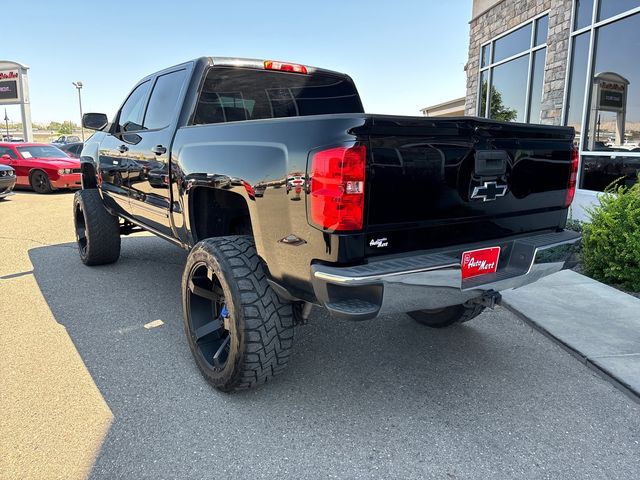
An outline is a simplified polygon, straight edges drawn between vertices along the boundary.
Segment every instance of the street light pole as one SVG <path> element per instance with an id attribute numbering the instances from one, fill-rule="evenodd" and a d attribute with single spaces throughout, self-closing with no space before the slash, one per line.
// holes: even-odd
<path id="1" fill-rule="evenodd" d="M 85 140 L 84 133 L 84 129 L 82 125 L 83 110 L 82 109 L 81 90 L 84 84 L 80 81 L 75 81 L 77 82 L 72 82 L 72 83 L 76 88 L 78 92 L 79 107 L 80 113 L 80 123 L 81 129 L 82 139 L 83 143 Z"/>
<path id="2" fill-rule="evenodd" d="M 6 127 L 6 141 L 9 141 L 9 127 L 8 125 L 9 119 L 8 117 L 6 107 L 5 110 L 5 115 L 4 119 Z"/>

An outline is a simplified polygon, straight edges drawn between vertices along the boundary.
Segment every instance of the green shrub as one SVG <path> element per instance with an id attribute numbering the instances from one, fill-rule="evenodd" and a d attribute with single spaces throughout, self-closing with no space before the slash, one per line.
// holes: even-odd
<path id="1" fill-rule="evenodd" d="M 598 280 L 633 291 L 640 291 L 640 177 L 637 183 L 631 187 L 619 186 L 610 186 L 600 198 L 600 205 L 588 210 L 590 222 L 583 225 L 582 257 L 583 267 L 586 274 Z"/>
<path id="2" fill-rule="evenodd" d="M 566 224 L 565 228 L 579 233 L 582 233 L 583 229 L 583 222 L 570 218 L 569 218 L 566 223 Z"/>

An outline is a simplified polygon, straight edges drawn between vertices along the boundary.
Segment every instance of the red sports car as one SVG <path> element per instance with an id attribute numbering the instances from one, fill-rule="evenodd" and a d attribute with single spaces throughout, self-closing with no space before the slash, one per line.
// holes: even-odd
<path id="1" fill-rule="evenodd" d="M 17 179 L 16 186 L 30 186 L 36 193 L 49 193 L 53 190 L 66 188 L 77 189 L 81 187 L 80 161 L 69 157 L 57 147 L 48 144 L 26 143 L 0 143 L 0 164 L 8 165 L 15 169 Z"/>

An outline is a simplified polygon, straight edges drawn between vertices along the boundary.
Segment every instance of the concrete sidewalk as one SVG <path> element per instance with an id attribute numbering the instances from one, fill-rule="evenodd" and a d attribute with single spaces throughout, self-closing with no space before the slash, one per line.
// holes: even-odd
<path id="1" fill-rule="evenodd" d="M 640 398 L 640 300 L 632 296 L 572 271 L 566 270 L 550 276 L 530 285 L 518 289 L 502 292 L 503 305 L 518 314 L 534 326 L 566 347 L 589 365 L 604 373 L 617 386 Z"/>

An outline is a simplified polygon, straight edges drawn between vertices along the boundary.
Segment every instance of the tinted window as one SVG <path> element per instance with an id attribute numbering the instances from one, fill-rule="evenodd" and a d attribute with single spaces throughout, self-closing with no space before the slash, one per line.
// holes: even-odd
<path id="1" fill-rule="evenodd" d="M 122 108 L 119 116 L 118 127 L 119 131 L 127 130 L 128 131 L 140 129 L 142 125 L 144 112 L 145 103 L 150 86 L 150 82 L 146 81 L 138 86 L 134 90 L 129 96 Z M 130 126 L 126 124 L 130 122 Z"/>
<path id="2" fill-rule="evenodd" d="M 180 70 L 175 72 L 169 73 L 158 77 L 152 92 L 147 109 L 144 121 L 144 129 L 157 129 L 165 127 L 170 124 L 176 110 L 179 97 L 186 75 L 186 70 Z"/>
<path id="3" fill-rule="evenodd" d="M 82 144 L 72 146 L 69 150 L 70 152 L 77 156 L 79 155 L 81 151 L 83 146 Z"/>
<path id="4" fill-rule="evenodd" d="M 531 23 L 495 41 L 494 46 L 493 61 L 497 62 L 522 52 L 530 48 L 531 40 L 531 33 L 532 25 Z"/>
<path id="5" fill-rule="evenodd" d="M 237 68 L 221 68 L 209 69 L 199 100 L 194 120 L 194 124 L 202 124 L 245 120 L 340 113 L 362 113 L 363 109 L 355 87 L 351 81 L 343 77 L 326 74 L 314 74 L 308 75 Z"/>
<path id="6" fill-rule="evenodd" d="M 7 147 L 0 147 L 0 157 L 4 156 L 5 155 L 9 155 L 10 158 L 15 159 L 17 158 L 16 154 L 13 151 L 13 150 Z"/>
<path id="7" fill-rule="evenodd" d="M 582 155 L 582 161 L 581 188 L 598 191 L 604 191 L 606 187 L 615 182 L 620 185 L 632 186 L 636 181 L 637 176 L 640 171 L 640 157 L 624 157 L 619 154 L 611 157 L 607 156 L 594 156 Z"/>

